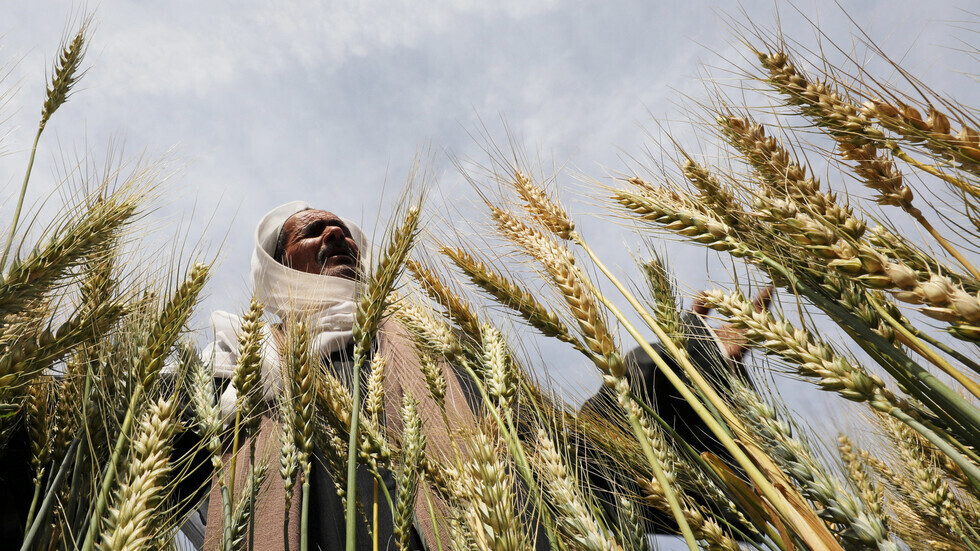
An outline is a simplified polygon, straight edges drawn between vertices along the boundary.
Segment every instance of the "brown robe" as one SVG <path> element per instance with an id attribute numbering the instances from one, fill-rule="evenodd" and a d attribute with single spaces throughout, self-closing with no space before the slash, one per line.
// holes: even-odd
<path id="1" fill-rule="evenodd" d="M 377 339 L 378 345 L 377 355 L 386 357 L 385 410 L 389 440 L 400 448 L 402 432 L 401 407 L 403 394 L 410 393 L 419 402 L 418 409 L 426 439 L 425 457 L 435 464 L 457 464 L 450 434 L 461 451 L 467 449 L 466 442 L 477 430 L 477 422 L 452 368 L 444 362 L 440 366 L 447 384 L 446 395 L 446 418 L 450 421 L 447 426 L 440 409 L 431 396 L 418 363 L 416 348 L 407 330 L 391 320 L 382 323 Z M 283 525 L 284 519 L 285 485 L 279 473 L 280 436 L 277 422 L 265 416 L 256 437 L 256 459 L 269 465 L 269 471 L 256 502 L 255 534 L 254 551 L 284 551 Z M 424 481 L 419 486 L 415 507 L 415 528 L 429 547 L 435 548 L 436 528 L 445 547 L 450 541 L 449 508 L 436 490 Z M 216 480 L 211 490 L 204 550 L 211 551 L 219 549 L 223 524 L 222 498 Z M 288 530 L 290 551 L 299 551 L 300 536 L 301 484 L 297 483 L 292 496 Z M 244 441 L 240 446 L 236 467 L 235 491 L 238 495 L 245 486 L 249 469 L 249 443 Z M 231 452 L 224 456 L 224 469 L 230 468 Z M 338 549 L 344 542 L 335 542 Z M 217 476 L 228 478 L 224 472 Z"/>

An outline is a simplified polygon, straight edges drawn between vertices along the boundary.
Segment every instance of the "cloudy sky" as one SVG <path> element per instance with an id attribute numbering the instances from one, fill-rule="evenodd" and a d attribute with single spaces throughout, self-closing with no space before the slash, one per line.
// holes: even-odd
<path id="1" fill-rule="evenodd" d="M 557 182 L 563 197 L 578 214 L 584 234 L 612 265 L 633 274 L 631 255 L 643 246 L 608 220 L 599 220 L 595 186 L 583 182 L 582 175 L 606 182 L 649 152 L 656 158 L 662 122 L 691 150 L 700 151 L 691 126 L 684 125 L 686 97 L 705 98 L 704 67 L 727 85 L 733 84 L 731 68 L 746 65 L 745 50 L 732 34 L 732 20 L 772 29 L 778 16 L 785 35 L 809 45 L 816 44 L 814 26 L 849 51 L 854 27 L 841 9 L 826 2 L 743 2 L 744 14 L 733 3 L 696 1 L 466 1 L 195 1 L 150 2 L 111 0 L 98 5 L 85 67 L 90 67 L 70 101 L 54 116 L 41 142 L 27 205 L 37 208 L 56 192 L 59 176 L 78 158 L 102 163 L 110 151 L 124 158 L 168 156 L 179 171 L 166 188 L 166 199 L 151 219 L 166 239 L 178 231 L 219 265 L 195 322 L 202 327 L 211 309 L 240 310 L 248 297 L 247 274 L 253 224 L 270 207 L 299 197 L 362 223 L 369 233 L 383 227 L 417 151 L 425 147 L 432 153 L 435 187 L 429 195 L 430 220 L 465 227 L 477 195 L 453 165 L 453 158 L 483 160 L 487 139 L 506 145 L 509 132 L 541 165 L 565 167 Z M 0 60 L 8 69 L 0 151 L 0 220 L 9 221 L 27 160 L 48 74 L 65 28 L 84 11 L 65 1 L 4 2 L 0 24 Z M 935 88 L 976 106 L 976 59 L 962 52 L 964 44 L 976 45 L 977 16 L 964 11 L 968 2 L 846 1 L 847 13 L 890 54 Z M 724 264 L 699 248 L 664 244 L 686 293 L 731 279 Z M 582 395 L 599 383 L 591 369 L 566 349 L 546 344 L 541 350 L 559 383 Z M 886 81 L 896 76 L 883 68 Z"/>

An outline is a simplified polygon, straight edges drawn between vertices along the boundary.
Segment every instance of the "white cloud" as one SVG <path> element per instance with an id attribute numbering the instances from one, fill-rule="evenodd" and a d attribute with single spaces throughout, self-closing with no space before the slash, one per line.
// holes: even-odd
<path id="1" fill-rule="evenodd" d="M 102 22 L 99 40 L 106 45 L 99 63 L 107 68 L 101 74 L 108 92 L 118 95 L 132 93 L 197 95 L 220 93 L 254 78 L 276 78 L 286 71 L 300 69 L 322 79 L 328 78 L 348 62 L 392 49 L 424 47 L 461 23 L 501 20 L 501 25 L 557 8 L 557 0 L 541 2 L 470 2 L 451 0 L 422 3 L 406 1 L 363 2 L 358 0 L 324 3 L 284 0 L 277 1 L 186 3 L 182 9 L 173 9 L 170 4 L 134 3 L 120 13 L 107 8 L 98 14 Z"/>

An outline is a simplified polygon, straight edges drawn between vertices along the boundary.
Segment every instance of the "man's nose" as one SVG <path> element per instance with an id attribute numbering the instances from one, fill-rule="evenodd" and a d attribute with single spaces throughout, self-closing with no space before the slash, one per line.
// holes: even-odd
<path id="1" fill-rule="evenodd" d="M 345 235 L 343 229 L 337 226 L 331 226 L 327 226 L 322 235 L 322 240 L 325 242 L 341 241 L 345 239 Z"/>

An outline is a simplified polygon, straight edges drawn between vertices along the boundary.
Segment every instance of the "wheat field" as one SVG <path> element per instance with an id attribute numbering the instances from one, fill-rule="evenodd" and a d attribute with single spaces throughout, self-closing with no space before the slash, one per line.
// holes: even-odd
<path id="1" fill-rule="evenodd" d="M 612 180 L 590 181 L 606 221 L 635 229 L 636 240 L 672 238 L 707 247 L 756 276 L 735 288 L 707 290 L 696 301 L 720 333 L 753 352 L 739 369 L 707 369 L 697 357 L 675 277 L 663 257 L 641 259 L 643 280 L 623 281 L 583 237 L 553 182 L 513 149 L 488 147 L 492 160 L 486 168 L 459 166 L 485 208 L 486 222 L 500 246 L 490 249 L 452 233 L 426 232 L 426 161 L 419 161 L 355 301 L 351 378 L 341 377 L 314 354 L 309 319 L 278 320 L 255 299 L 244 312 L 233 384 L 238 397 L 230 420 L 222 414 L 215 374 L 188 322 L 214 268 L 206 256 L 176 257 L 165 267 L 148 267 L 132 257 L 142 235 L 135 229 L 160 196 L 161 172 L 150 164 L 111 171 L 70 198 L 34 243 L 19 218 L 40 138 L 83 76 L 90 31 L 85 22 L 64 41 L 53 68 L 13 219 L 7 223 L 0 270 L 0 486 L 10 497 L 0 506 L 4 545 L 22 549 L 176 549 L 205 495 L 221 502 L 215 544 L 223 550 L 250 549 L 269 534 L 255 533 L 266 481 L 282 479 L 284 526 L 298 518 L 301 551 L 311 547 L 310 478 L 314 468 L 330 473 L 345 507 L 349 550 L 359 517 L 373 539 L 383 522 L 357 496 L 357 469 L 374 476 L 374 502 L 385 501 L 396 549 L 413 549 L 412 534 L 432 531 L 413 510 L 425 497 L 443 505 L 445 518 L 428 549 L 648 549 L 650 533 L 677 533 L 690 549 L 980 549 L 980 382 L 980 255 L 980 126 L 976 109 L 935 92 L 895 62 L 896 83 L 868 73 L 856 57 L 836 64 L 773 33 L 748 26 L 736 28 L 750 65 L 738 67 L 739 82 L 705 86 L 713 94 L 692 107 L 701 142 L 665 141 L 659 161 Z M 555 393 L 520 346 L 533 333 L 579 351 L 602 374 L 604 399 L 593 408 L 574 408 Z M 767 382 L 770 371 L 786 375 L 838 400 L 849 417 L 830 450 Z M 276 400 L 264 399 L 260 350 L 265 326 L 282 325 L 284 386 Z M 403 328 L 416 355 L 406 368 L 374 347 L 386 322 Z M 450 373 L 467 380 L 477 401 L 467 430 L 455 430 Z M 692 436 L 655 399 L 663 390 L 683 404 L 700 436 Z M 415 383 L 391 409 L 386 380 L 396 371 Z M 651 396 L 634 370 L 637 357 L 656 370 L 659 389 Z M 265 422 L 277 426 L 272 460 L 255 446 Z M 766 95 L 766 107 L 735 100 L 741 87 Z M 394 476 L 394 492 L 384 486 L 382 472 Z M 514 277 L 515 262 L 534 277 Z"/>

